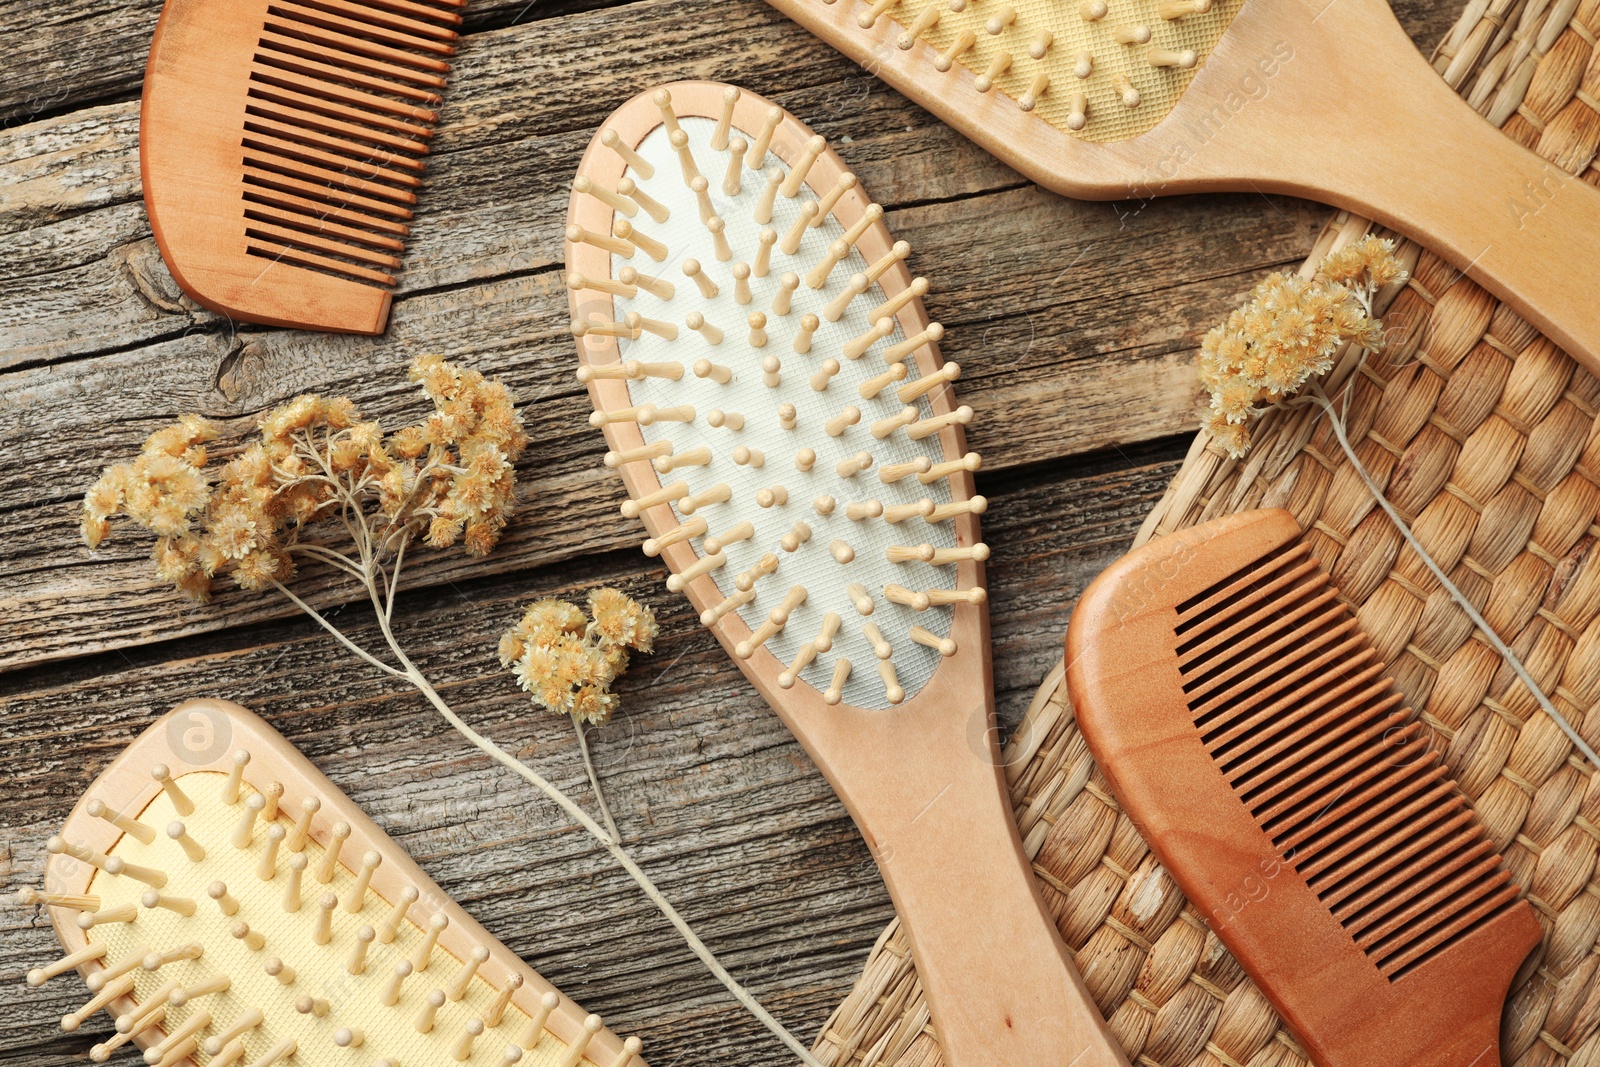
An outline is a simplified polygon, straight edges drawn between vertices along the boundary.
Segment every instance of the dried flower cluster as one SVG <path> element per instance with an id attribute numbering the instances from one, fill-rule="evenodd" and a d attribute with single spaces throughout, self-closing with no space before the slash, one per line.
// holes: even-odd
<path id="1" fill-rule="evenodd" d="M 1377 290 L 1405 279 L 1406 273 L 1394 256 L 1394 243 L 1369 236 L 1327 257 L 1312 280 L 1275 272 L 1256 286 L 1248 303 L 1233 312 L 1225 324 L 1207 333 L 1199 357 L 1199 376 L 1212 397 L 1205 425 L 1215 444 L 1237 458 L 1248 450 L 1251 424 L 1264 408 L 1294 395 L 1308 379 L 1328 372 L 1337 353 L 1348 343 L 1372 352 L 1383 346 L 1382 322 L 1373 315 L 1373 300 Z"/>
<path id="2" fill-rule="evenodd" d="M 413 362 L 409 375 L 436 406 L 431 416 L 386 438 L 377 422 L 362 420 L 349 399 L 304 395 L 268 413 L 260 423 L 260 438 L 220 469 L 214 485 L 208 479 L 206 443 L 215 438 L 215 428 L 193 414 L 150 436 L 135 461 L 108 468 L 84 498 L 83 535 L 92 549 L 109 533 L 111 517 L 121 513 L 159 536 L 153 554 L 160 576 L 193 598 L 205 600 L 213 577 L 229 573 L 241 588 L 256 590 L 292 576 L 297 555 L 333 560 L 334 553 L 300 540 L 305 529 L 325 520 L 342 519 L 368 574 L 375 559 L 400 550 L 417 533 L 432 547 L 446 547 L 460 540 L 469 554 L 484 555 L 495 545 L 512 509 L 514 490 L 513 463 L 528 443 L 506 387 L 432 355 Z"/>
<path id="3" fill-rule="evenodd" d="M 591 619 L 572 603 L 547 598 L 531 605 L 521 620 L 501 637 L 499 649 L 502 664 L 512 669 L 522 687 L 542 707 L 596 725 L 608 722 L 618 703 L 609 687 L 628 665 L 631 651 L 651 652 L 659 628 L 651 610 L 613 588 L 592 590 L 588 598 Z"/>

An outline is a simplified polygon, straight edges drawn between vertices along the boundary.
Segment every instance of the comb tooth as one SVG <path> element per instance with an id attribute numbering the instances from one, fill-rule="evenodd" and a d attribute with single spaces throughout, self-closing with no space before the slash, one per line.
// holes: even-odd
<path id="1" fill-rule="evenodd" d="M 446 56 L 453 55 L 455 50 L 451 43 L 459 37 L 458 33 L 451 27 L 431 24 L 376 7 L 343 2 L 339 0 L 315 0 L 293 3 L 275 0 L 269 8 L 269 12 L 294 18 L 298 21 L 361 34 L 395 46 L 414 48 Z"/>
<path id="2" fill-rule="evenodd" d="M 774 133 L 783 120 L 784 113 L 782 108 L 773 106 L 765 113 L 761 127 L 754 142 L 745 156 L 745 166 L 751 169 L 759 169 L 765 161 Z"/>
<path id="3" fill-rule="evenodd" d="M 1382 796 L 1373 806 L 1378 816 L 1369 811 L 1346 825 L 1333 821 L 1325 821 L 1325 838 L 1312 838 L 1304 848 L 1294 848 L 1294 864 L 1303 877 L 1311 878 L 1326 870 L 1331 870 L 1370 848 L 1378 841 L 1422 824 L 1422 816 L 1449 813 L 1462 807 L 1451 799 L 1454 787 L 1440 774 L 1421 774 L 1393 800 Z"/>
<path id="4" fill-rule="evenodd" d="M 1180 664 L 1184 665 L 1205 656 L 1221 644 L 1231 644 L 1240 632 L 1248 628 L 1254 632 L 1264 618 L 1284 616 L 1285 600 L 1303 602 L 1307 596 L 1314 596 L 1332 588 L 1313 561 L 1305 561 L 1299 565 L 1282 572 L 1250 594 L 1230 602 L 1225 611 L 1217 611 L 1203 621 L 1204 625 L 1186 632 L 1186 640 L 1177 647 Z"/>
<path id="5" fill-rule="evenodd" d="M 883 357 L 886 363 L 891 364 L 903 361 L 929 341 L 936 343 L 944 337 L 944 329 L 941 323 L 934 322 L 917 334 L 884 350 Z"/>
<path id="6" fill-rule="evenodd" d="M 1461 913 L 1486 898 L 1493 898 L 1511 881 L 1511 874 L 1501 866 L 1497 857 L 1491 857 L 1487 863 L 1460 871 L 1453 877 L 1443 877 L 1436 868 L 1428 872 L 1430 876 L 1411 888 L 1413 895 L 1410 902 L 1384 923 L 1367 931 L 1356 938 L 1358 944 L 1382 966 L 1385 961 L 1432 934 L 1459 925 Z"/>
<path id="7" fill-rule="evenodd" d="M 421 163 L 409 157 L 426 155 L 430 149 L 426 141 L 394 134 L 325 114 L 322 110 L 306 107 L 258 89 L 252 89 L 250 95 L 257 102 L 247 105 L 246 113 L 272 124 L 287 135 L 305 137 L 348 154 L 383 159 L 411 169 L 422 170 Z"/>
<path id="8" fill-rule="evenodd" d="M 919 625 L 910 628 L 909 635 L 916 643 L 935 650 L 943 657 L 949 657 L 956 654 L 958 647 L 954 639 L 946 637 L 942 638 L 923 627 Z"/>
<path id="9" fill-rule="evenodd" d="M 1186 679 L 1184 687 L 1199 720 L 1217 705 L 1226 705 L 1230 692 L 1240 685 L 1258 685 L 1253 675 L 1269 665 L 1280 672 L 1289 664 L 1300 663 L 1313 656 L 1319 656 L 1325 663 L 1332 654 L 1324 650 L 1334 645 L 1337 652 L 1352 655 L 1366 652 L 1368 648 L 1352 617 L 1334 607 L 1309 633 L 1267 634 L 1263 640 L 1253 641 L 1229 658 L 1207 666 L 1204 673 Z M 1342 618 L 1332 626 L 1321 624 Z M 1209 725 L 1210 719 L 1204 719 L 1202 725 Z"/>
<path id="10" fill-rule="evenodd" d="M 1449 842 L 1460 830 L 1471 826 L 1476 816 L 1461 803 L 1436 805 L 1420 810 L 1411 823 L 1405 826 L 1402 837 L 1385 841 L 1380 849 L 1370 848 L 1343 856 L 1303 875 L 1314 892 L 1331 906 L 1350 899 L 1414 859 L 1433 855 L 1442 842 Z"/>
<path id="11" fill-rule="evenodd" d="M 193 802 L 172 777 L 169 768 L 164 763 L 151 767 L 151 776 L 161 787 L 171 801 L 177 814 L 182 817 L 188 817 L 196 810 Z"/>
<path id="12" fill-rule="evenodd" d="M 380 995 L 380 1003 L 386 1006 L 395 1006 L 399 1001 L 405 980 L 413 973 L 414 968 L 409 960 L 400 960 L 395 965 Z"/>
<path id="13" fill-rule="evenodd" d="M 273 4 L 265 21 L 261 43 L 296 52 L 309 48 L 313 53 L 351 67 L 391 79 L 442 88 L 451 65 L 445 60 L 432 55 L 423 55 L 384 43 L 365 35 L 384 36 L 361 24 L 334 16 L 322 16 L 313 21 L 287 15 L 275 15 L 273 11 L 288 11 L 290 6 Z M 436 45 L 444 55 L 453 55 L 454 48 Z"/>
<path id="14" fill-rule="evenodd" d="M 231 986 L 231 979 L 225 975 L 215 975 L 192 986 L 182 988 L 170 994 L 168 1000 L 171 1006 L 180 1007 L 201 997 L 226 992 Z"/>
<path id="15" fill-rule="evenodd" d="M 439 117 L 436 111 L 359 89 L 332 77 L 297 71 L 292 73 L 266 62 L 264 57 L 252 57 L 250 95 L 292 103 L 305 109 L 380 127 L 418 138 L 431 138 Z M 391 87 L 375 85 L 387 92 L 397 92 Z"/>
<path id="16" fill-rule="evenodd" d="M 522 1049 L 532 1049 L 536 1047 L 544 1035 L 546 1022 L 560 1001 L 559 995 L 550 990 L 541 996 L 538 1006 L 530 1016 L 529 1021 L 518 1041 Z"/>
<path id="17" fill-rule="evenodd" d="M 362 249 L 362 244 L 399 252 L 404 251 L 404 243 L 399 238 L 378 235 L 341 224 L 335 221 L 315 215 L 252 206 L 245 209 L 245 219 L 262 224 L 262 234 L 280 238 L 285 243 L 322 241 L 315 246 L 334 253 L 386 266 L 397 267 L 400 261 L 394 257 Z"/>
<path id="18" fill-rule="evenodd" d="M 1235 723 L 1255 714 L 1264 706 L 1292 701 L 1307 687 L 1338 665 L 1354 676 L 1382 667 L 1360 633 L 1337 633 L 1320 635 L 1285 657 L 1272 674 L 1243 688 L 1222 689 L 1203 703 L 1191 706 L 1196 718 L 1196 725 L 1207 739 L 1220 737 Z"/>
<path id="19" fill-rule="evenodd" d="M 1388 692 L 1387 679 L 1380 679 L 1362 692 L 1319 691 L 1310 701 L 1297 703 L 1292 712 L 1276 717 L 1268 717 L 1237 742 L 1228 746 L 1220 746 L 1212 751 L 1213 760 L 1230 780 L 1238 782 L 1290 760 L 1301 759 L 1315 751 L 1315 746 L 1333 738 L 1340 732 L 1395 711 L 1400 703 L 1399 693 Z"/>
<path id="20" fill-rule="evenodd" d="M 207 1038 L 202 1046 L 208 1055 L 215 1056 L 231 1043 L 239 1040 L 262 1024 L 264 1017 L 260 1009 L 252 1007 L 248 1009 L 224 1030 Z"/>
<path id="21" fill-rule="evenodd" d="M 1514 884 L 1508 884 L 1498 893 L 1482 901 L 1468 911 L 1458 915 L 1454 923 L 1438 929 L 1430 936 L 1414 944 L 1403 952 L 1386 958 L 1380 965 L 1380 970 L 1393 981 L 1403 978 L 1410 967 L 1450 940 L 1467 934 L 1480 925 L 1486 923 L 1503 909 L 1517 901 L 1520 892 Z"/>
<path id="22" fill-rule="evenodd" d="M 325 54 L 305 49 L 291 39 L 262 37 L 263 45 L 273 42 L 274 50 L 257 52 L 253 57 L 254 69 L 283 80 L 284 76 L 273 72 L 281 71 L 322 84 L 347 85 L 355 89 L 389 94 L 420 103 L 430 109 L 443 102 L 440 94 L 430 89 L 389 80 L 367 72 L 322 61 Z M 438 88 L 443 88 L 443 79 L 434 78 Z M 393 104 L 396 109 L 405 105 Z"/>
<path id="23" fill-rule="evenodd" d="M 971 49 L 976 43 L 976 33 L 969 28 L 963 28 L 947 48 L 934 59 L 934 65 L 940 72 L 947 72 L 952 69 L 959 57 Z"/>
<path id="24" fill-rule="evenodd" d="M 1247 605 L 1239 618 L 1229 620 L 1179 654 L 1179 666 L 1189 685 L 1200 686 L 1232 664 L 1243 660 L 1284 637 L 1310 636 L 1327 630 L 1330 621 L 1336 623 L 1345 617 L 1336 601 L 1337 591 L 1324 582 L 1306 585 L 1286 591 L 1276 598 Z"/>
<path id="25" fill-rule="evenodd" d="M 413 969 L 418 973 L 425 972 L 428 968 L 434 947 L 441 933 L 449 924 L 449 917 L 444 912 L 435 912 L 430 918 L 423 940 L 417 947 L 411 958 Z"/>
<path id="26" fill-rule="evenodd" d="M 341 205 L 352 204 L 370 197 L 380 197 L 401 205 L 416 204 L 416 194 L 408 189 L 400 189 L 354 175 L 347 170 L 343 173 L 301 160 L 280 157 L 270 149 L 252 151 L 244 159 L 247 175 L 258 174 L 264 184 L 277 183 L 316 196 L 335 197 Z M 410 219 L 410 209 L 389 207 L 388 213 L 400 218 Z M 280 177 L 301 180 L 292 182 L 283 181 Z"/>
<path id="27" fill-rule="evenodd" d="M 1322 677 L 1327 656 L 1310 656 L 1309 664 L 1298 659 L 1290 660 L 1274 677 L 1253 685 L 1245 696 L 1232 695 L 1232 700 L 1215 718 L 1208 718 L 1202 725 L 1202 741 L 1213 754 L 1225 753 L 1263 723 L 1277 721 L 1292 714 L 1301 701 L 1307 700 L 1301 679 Z M 1369 649 L 1363 649 L 1350 659 L 1338 661 L 1345 671 L 1344 676 L 1326 690 L 1316 690 L 1303 709 L 1308 713 L 1348 692 L 1381 678 L 1384 669 Z"/>
<path id="28" fill-rule="evenodd" d="M 1263 821 L 1264 828 L 1284 852 L 1293 852 L 1299 864 L 1314 861 L 1330 849 L 1358 846 L 1368 824 L 1378 819 L 1377 832 L 1387 832 L 1409 817 L 1409 806 L 1416 792 L 1447 790 L 1448 769 L 1436 761 L 1421 765 L 1397 766 L 1379 760 L 1329 800 L 1314 798 L 1293 814 L 1291 832 L 1282 829 L 1283 820 Z"/>
<path id="29" fill-rule="evenodd" d="M 1251 591 L 1281 569 L 1297 567 L 1300 560 L 1309 555 L 1309 548 L 1298 542 L 1274 550 L 1261 558 L 1247 569 L 1177 606 L 1178 620 L 1176 630 L 1180 636 L 1185 636 L 1197 625 L 1219 614 L 1227 614 L 1232 604 L 1249 595 Z"/>
<path id="30" fill-rule="evenodd" d="M 332 1038 L 334 1044 L 341 1048 L 360 1048 L 365 1042 L 365 1031 L 359 1027 L 342 1027 L 334 1031 Z"/>
<path id="31" fill-rule="evenodd" d="M 1392 876 L 1383 883 L 1381 892 L 1367 891 L 1360 902 L 1353 901 L 1336 912 L 1347 929 L 1363 947 L 1377 943 L 1398 930 L 1420 912 L 1424 912 L 1484 879 L 1492 881 L 1491 889 L 1503 883 L 1510 875 L 1503 868 L 1491 842 L 1481 840 L 1460 850 L 1430 870 L 1414 872 L 1412 877 Z"/>
<path id="32" fill-rule="evenodd" d="M 393 286 L 396 282 L 395 276 L 379 271 L 355 266 L 303 249 L 254 237 L 247 252 L 262 258 L 304 266 L 365 280 L 383 286 Z"/>
<path id="33" fill-rule="evenodd" d="M 1274 774 L 1275 768 L 1267 768 L 1250 777 L 1240 778 L 1234 786 L 1252 808 L 1263 806 L 1292 788 L 1303 785 L 1310 788 L 1320 788 L 1321 784 L 1352 770 L 1350 763 L 1362 756 L 1362 747 L 1379 741 L 1389 734 L 1389 740 L 1405 740 L 1414 735 L 1415 724 L 1405 724 L 1407 712 L 1402 708 L 1385 718 L 1378 718 L 1363 729 L 1330 746 L 1326 740 L 1320 738 L 1317 743 L 1318 754 L 1294 767 L 1291 772 Z"/>
<path id="34" fill-rule="evenodd" d="M 735 106 L 741 95 L 741 89 L 730 86 L 724 90 L 722 95 L 723 103 L 718 121 L 710 140 L 711 148 L 720 151 L 730 149 L 729 135 Z M 742 154 L 742 150 L 730 153 L 737 157 Z"/>
<path id="35" fill-rule="evenodd" d="M 272 153 L 282 159 L 308 164 L 343 174 L 353 173 L 365 181 L 391 183 L 410 189 L 421 187 L 421 179 L 416 172 L 422 169 L 421 162 L 404 157 L 371 157 L 348 152 L 349 146 L 334 139 L 320 138 L 281 124 L 251 116 L 245 120 L 245 135 L 242 143 L 245 148 Z M 397 171 L 394 166 L 406 168 Z"/>
<path id="36" fill-rule="evenodd" d="M 1409 861 L 1394 865 L 1379 875 L 1350 883 L 1322 894 L 1322 901 L 1339 921 L 1365 912 L 1384 897 L 1416 881 L 1427 882 L 1424 877 L 1434 861 L 1434 856 L 1426 851 L 1418 851 Z M 1457 858 L 1462 862 L 1469 862 L 1476 857 L 1494 853 L 1494 842 L 1479 834 L 1476 842 L 1463 849 Z M 1452 787 L 1454 782 L 1445 782 Z"/>
<path id="37" fill-rule="evenodd" d="M 75 1032 L 81 1027 L 82 1023 L 110 1005 L 113 1001 L 131 993 L 134 987 L 134 978 L 130 975 L 124 975 L 102 987 L 93 997 L 77 1010 L 63 1016 L 60 1024 L 63 1031 L 70 1033 Z"/>
<path id="38" fill-rule="evenodd" d="M 491 1028 L 498 1027 L 512 998 L 525 982 L 520 974 L 513 972 L 507 976 L 505 986 L 497 992 L 495 998 L 483 1016 L 486 1025 Z"/>
<path id="39" fill-rule="evenodd" d="M 409 209 L 317 183 L 303 180 L 271 170 L 260 169 L 246 163 L 244 197 L 246 201 L 306 213 L 363 228 L 404 236 L 410 229 L 400 220 L 409 220 L 413 215 Z"/>
<path id="40" fill-rule="evenodd" d="M 434 1029 L 439 1009 L 445 1005 L 446 997 L 442 989 L 435 989 L 430 991 L 422 1007 L 414 1019 L 413 1026 L 416 1031 L 421 1034 L 428 1034 Z"/>
<path id="41" fill-rule="evenodd" d="M 852 668 L 851 662 L 846 658 L 841 657 L 836 661 L 829 686 L 823 694 L 824 703 L 830 706 L 838 705 L 842 699 L 843 688 L 851 674 Z"/>

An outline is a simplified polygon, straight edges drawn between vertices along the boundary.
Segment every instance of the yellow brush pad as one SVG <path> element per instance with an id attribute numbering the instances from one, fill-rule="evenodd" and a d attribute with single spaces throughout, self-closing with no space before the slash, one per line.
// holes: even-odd
<path id="1" fill-rule="evenodd" d="M 1015 100 L 1024 95 L 1037 72 L 1048 73 L 1050 88 L 1031 112 L 1055 128 L 1095 143 L 1126 140 L 1151 129 L 1169 114 L 1197 71 L 1149 66 L 1149 48 L 1196 52 L 1201 66 L 1245 0 L 1217 0 L 1209 13 L 1169 21 L 1160 17 L 1160 0 L 1108 0 L 1109 14 L 1096 22 L 1086 21 L 1079 12 L 1079 0 L 969 0 L 962 12 L 948 10 L 949 0 L 899 0 L 887 13 L 898 23 L 909 26 L 931 2 L 946 7 L 937 24 L 922 37 L 937 51 L 943 54 L 965 29 L 976 35 L 976 42 L 958 61 L 975 75 L 983 74 L 1002 51 L 1014 56 L 1009 70 L 995 79 L 994 90 Z M 1088 123 L 1082 131 L 1071 131 L 1067 124 L 1073 94 L 1082 91 L 1088 98 Z M 1137 108 L 1126 108 L 1113 82 L 1117 74 L 1125 74 L 1143 98 Z M 1150 45 L 1125 45 L 1117 42 L 1116 31 L 1133 26 L 1149 27 Z M 1015 19 L 997 35 L 988 34 L 985 24 L 1009 6 L 1015 10 Z M 1054 40 L 1041 60 L 1030 57 L 1029 47 L 1041 30 L 1051 31 Z M 1086 51 L 1094 57 L 1092 75 L 1081 81 L 1073 72 L 1079 53 Z"/>
<path id="2" fill-rule="evenodd" d="M 101 963 L 110 967 L 144 945 L 157 954 L 197 941 L 205 948 L 203 958 L 169 964 L 156 973 L 135 969 L 135 999 L 143 1005 L 156 989 L 174 978 L 187 988 L 219 973 L 231 977 L 231 989 L 167 1011 L 168 1033 L 199 1010 L 210 1011 L 214 1021 L 199 1037 L 218 1033 L 253 1006 L 261 1009 L 266 1021 L 244 1038 L 246 1066 L 288 1036 L 298 1040 L 298 1054 L 288 1063 L 327 1067 L 367 1065 L 385 1057 L 404 1067 L 455 1067 L 452 1047 L 471 1019 L 485 1014 L 497 991 L 475 975 L 463 1000 L 445 1003 L 430 1034 L 419 1034 L 413 1024 L 430 991 L 448 986 L 462 964 L 441 946 L 434 946 L 427 971 L 410 975 L 395 1006 L 383 1006 L 379 997 L 399 961 L 411 957 L 425 933 L 408 917 L 391 944 L 371 943 L 364 974 L 351 975 L 346 970 L 361 926 L 381 927 L 391 904 L 370 890 L 358 915 L 343 910 L 356 877 L 346 864 L 360 863 L 360 853 L 347 844 L 329 885 L 315 879 L 324 850 L 313 840 L 303 847 L 310 864 L 302 878 L 302 906 L 292 914 L 283 907 L 290 851 L 280 845 L 275 878 L 263 882 L 255 870 L 267 845 L 267 822 L 258 818 L 252 846 L 239 851 L 229 841 L 253 789 L 244 785 L 239 805 L 225 805 L 218 796 L 227 776 L 213 772 L 192 772 L 177 779 L 197 809 L 182 819 L 190 836 L 207 851 L 197 864 L 164 831 L 179 816 L 166 792 L 159 793 L 138 818 L 157 832 L 149 846 L 124 833 L 110 854 L 169 874 L 163 894 L 195 901 L 194 916 L 141 907 L 135 923 L 96 925 L 88 938 L 109 948 Z M 502 1065 L 505 1049 L 525 1032 L 529 1018 L 512 1005 L 499 1025 L 477 1037 L 469 1063 Z M 100 895 L 102 909 L 138 903 L 148 886 L 128 876 L 114 877 L 97 873 L 88 891 Z M 521 1065 L 558 1067 L 568 1050 L 566 1044 L 547 1032 L 535 1048 L 522 1053 Z M 313 943 L 320 897 L 331 890 L 341 901 L 333 913 L 331 941 L 323 947 Z M 207 894 L 209 884 L 221 880 L 239 904 L 238 914 L 228 918 Z M 276 956 L 296 972 L 294 983 L 286 986 L 264 971 L 264 960 Z M 322 1018 L 296 1012 L 295 1001 L 303 995 L 328 1001 L 331 1010 Z M 366 1040 L 360 1048 L 338 1048 L 332 1037 L 340 1027 L 361 1028 Z M 257 952 L 229 932 L 239 919 L 266 939 Z M 426 895 L 411 911 L 427 919 L 429 901 Z M 276 821 L 289 831 L 294 821 L 282 811 Z M 211 1059 L 202 1049 L 192 1059 L 202 1066 Z"/>

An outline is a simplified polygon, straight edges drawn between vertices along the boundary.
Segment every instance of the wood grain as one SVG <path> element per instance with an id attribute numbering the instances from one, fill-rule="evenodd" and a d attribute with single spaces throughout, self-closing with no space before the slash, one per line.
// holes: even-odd
<path id="1" fill-rule="evenodd" d="M 441 552 L 420 555 L 400 607 L 405 640 L 466 716 L 581 795 L 583 782 L 568 724 L 535 714 L 493 659 L 491 640 L 531 597 L 616 582 L 662 611 L 667 640 L 624 681 L 625 712 L 594 741 L 631 847 L 717 950 L 786 1022 L 808 1037 L 844 993 L 889 913 L 881 883 L 842 809 L 797 746 L 639 552 L 637 529 L 615 513 L 621 486 L 604 474 L 571 367 L 557 267 L 568 179 L 594 123 L 638 87 L 677 77 L 723 77 L 770 96 L 827 135 L 888 209 L 890 228 L 915 244 L 911 267 L 933 281 L 927 310 L 950 328 L 942 349 L 965 368 L 960 394 L 981 413 L 969 436 L 989 461 L 977 488 L 991 498 L 993 661 L 1000 716 L 1013 723 L 1058 655 L 1072 597 L 1124 547 L 1174 471 L 1193 423 L 1191 354 L 1198 337 L 1268 269 L 1300 261 L 1326 209 L 1251 195 L 1085 205 L 1041 192 L 760 3 L 474 3 L 450 95 L 388 334 L 366 340 L 234 327 L 184 302 L 156 254 L 138 197 L 136 97 L 157 3 L 61 0 L 42 18 L 0 19 L 8 59 L 0 91 L 0 435 L 9 461 L 0 466 L 0 612 L 0 751 L 10 787 L 0 799 L 0 890 L 35 881 L 45 839 L 98 771 L 155 716 L 190 694 L 230 696 L 264 714 L 402 843 L 457 900 L 567 993 L 643 1039 L 652 1064 L 793 1062 L 709 979 L 667 926 L 556 812 L 474 754 L 420 702 L 348 657 L 277 601 L 223 590 L 210 608 L 189 607 L 149 578 L 146 540 L 122 534 L 93 556 L 76 539 L 77 500 L 103 464 L 128 457 L 147 433 L 189 409 L 221 419 L 232 447 L 262 410 L 306 390 L 347 393 L 394 426 L 422 411 L 398 372 L 413 354 L 439 350 L 509 380 L 538 440 L 518 476 L 524 510 L 497 553 L 480 562 Z M 55 1023 L 83 994 L 63 979 L 14 1001 L 0 1024 L 0 1066 L 78 1063 L 105 1023 L 66 1038 Z M 0 984 L 49 955 L 53 939 L 33 915 L 0 910 Z M 1417 41 L 1436 40 L 1456 12 L 1450 0 L 1408 0 L 1396 6 Z M 353 591 L 306 578 L 335 610 Z"/>

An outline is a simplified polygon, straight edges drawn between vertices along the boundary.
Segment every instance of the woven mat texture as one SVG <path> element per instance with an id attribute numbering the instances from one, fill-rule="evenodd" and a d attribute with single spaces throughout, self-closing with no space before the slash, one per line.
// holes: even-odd
<path id="1" fill-rule="evenodd" d="M 1349 355 L 1329 374 L 1328 389 L 1348 394 L 1350 436 L 1359 456 L 1438 561 L 1522 660 L 1542 689 L 1594 747 L 1600 745 L 1600 383 L 1492 297 L 1423 249 L 1405 244 L 1414 277 L 1389 302 L 1390 346 L 1361 366 Z M 1265 416 L 1243 461 L 1227 460 L 1199 438 L 1138 540 L 1253 507 L 1276 506 L 1292 510 L 1410 700 L 1437 733 L 1451 767 L 1502 851 L 1546 929 L 1545 941 L 1516 978 L 1502 1033 L 1503 1063 L 1517 1067 L 1600 1067 L 1600 955 L 1595 954 L 1600 925 L 1600 780 L 1410 551 L 1349 466 L 1325 422 L 1309 408 Z M 1185 900 L 1117 806 L 1077 731 L 1058 668 L 1045 680 L 1006 754 L 1013 804 L 1045 896 L 1099 1005 L 1134 1063 L 1151 1067 L 1300 1067 L 1307 1058 L 1256 988 Z M 1556 166 L 1600 186 L 1600 0 L 1473 0 L 1435 55 L 1435 66 L 1482 114 Z M 896 922 L 882 933 L 855 988 L 829 1020 L 814 1047 L 822 1062 L 843 1067 L 935 1067 L 942 1063 L 904 937 Z M 1370 230 L 1368 221 L 1342 214 L 1329 225 L 1307 265 Z"/>

